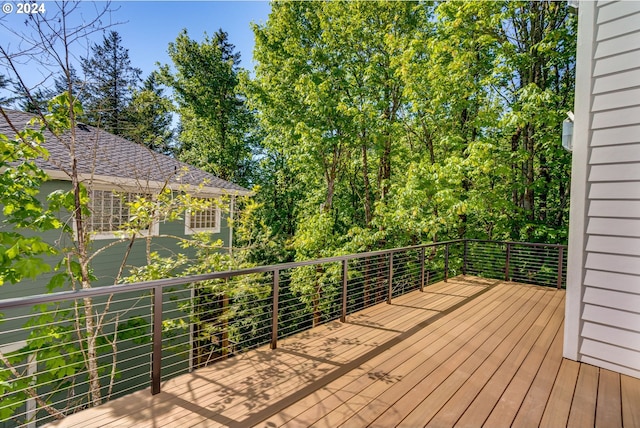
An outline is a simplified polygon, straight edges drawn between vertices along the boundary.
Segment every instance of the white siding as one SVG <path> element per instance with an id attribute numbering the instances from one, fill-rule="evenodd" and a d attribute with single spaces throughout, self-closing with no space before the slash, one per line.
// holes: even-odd
<path id="1" fill-rule="evenodd" d="M 636 181 L 640 180 L 640 163 L 613 163 L 615 164 L 603 165 L 596 165 L 591 167 L 590 180 L 591 182 L 604 181 L 622 181 L 631 180 Z M 638 116 L 640 118 L 640 111 Z"/>
<path id="2" fill-rule="evenodd" d="M 600 58 L 625 52 L 632 51 L 640 45 L 640 33 L 632 33 L 624 36 L 600 42 L 599 43 L 594 58 Z M 631 18 L 637 18 L 637 16 L 631 16 Z"/>
<path id="3" fill-rule="evenodd" d="M 590 164 L 593 165 L 608 163 L 639 162 L 640 162 L 640 144 L 628 144 L 628 145 L 608 147 L 598 147 L 592 148 Z"/>
<path id="4" fill-rule="evenodd" d="M 605 76 L 598 79 L 594 84 L 593 94 L 595 94 L 618 90 L 640 85 L 640 76 L 634 70 L 623 73 Z"/>
<path id="5" fill-rule="evenodd" d="M 589 217 L 600 217 L 623 218 L 640 218 L 640 201 L 624 201 L 618 200 L 608 201 L 592 200 L 590 204 Z"/>
<path id="6" fill-rule="evenodd" d="M 592 129 L 618 127 L 636 124 L 639 116 L 640 116 L 640 107 L 634 107 L 630 108 L 611 110 L 604 112 L 598 112 L 593 115 L 593 122 Z M 640 68 L 640 52 L 636 52 L 635 57 L 637 60 L 637 67 Z"/>
<path id="7" fill-rule="evenodd" d="M 630 90 L 603 94 L 595 96 L 592 108 L 592 111 L 597 111 L 632 106 L 640 105 L 640 88 Z"/>
<path id="8" fill-rule="evenodd" d="M 578 252 L 579 256 L 570 258 L 569 271 L 575 272 L 572 292 L 567 293 L 567 319 L 569 327 L 565 330 L 565 356 L 640 378 L 640 1 L 596 3 L 582 1 L 580 14 L 588 17 L 579 24 L 579 53 L 590 57 L 576 64 L 586 64 L 589 84 L 576 87 L 576 99 L 591 100 L 587 111 L 576 103 L 577 131 L 580 141 L 573 141 L 579 147 L 581 156 L 574 158 L 573 177 L 581 181 L 575 188 L 581 190 L 571 197 L 585 197 L 585 204 L 575 204 L 579 212 L 572 212 L 570 230 L 574 237 L 568 252 Z M 575 234 L 582 234 L 582 239 L 575 239 Z"/>
<path id="9" fill-rule="evenodd" d="M 620 291 L 632 294 L 636 292 L 640 287 L 640 276 L 627 275 L 625 274 L 591 270 L 585 275 L 584 285 L 594 287 Z"/>
<path id="10" fill-rule="evenodd" d="M 640 256 L 640 238 L 616 237 L 594 235 L 588 236 L 587 247 L 587 252 L 596 252 L 614 254 L 619 254 Z"/>
<path id="11" fill-rule="evenodd" d="M 598 3 L 597 18 L 597 22 L 598 26 L 602 24 L 635 14 L 639 13 L 638 5 L 633 1 L 615 1 L 617 2 L 602 3 Z M 637 21 L 633 21 L 628 24 L 627 30 L 634 31 L 636 26 L 638 25 Z M 581 2 L 580 6 L 582 6 L 586 2 Z"/>
<path id="12" fill-rule="evenodd" d="M 640 237 L 640 219 L 625 219 L 603 218 L 590 218 L 588 223 L 587 234 L 592 235 L 623 236 Z"/>
<path id="13" fill-rule="evenodd" d="M 590 186 L 589 199 L 640 199 L 640 186 L 638 186 L 636 182 L 619 182 L 617 183 L 595 183 Z"/>
<path id="14" fill-rule="evenodd" d="M 637 15 L 633 14 L 635 15 L 630 15 L 624 18 L 621 18 L 611 22 L 602 24 L 598 26 L 597 39 L 599 41 L 603 41 L 610 38 L 623 35 L 631 31 L 632 31 L 634 22 L 635 20 L 639 19 Z"/>

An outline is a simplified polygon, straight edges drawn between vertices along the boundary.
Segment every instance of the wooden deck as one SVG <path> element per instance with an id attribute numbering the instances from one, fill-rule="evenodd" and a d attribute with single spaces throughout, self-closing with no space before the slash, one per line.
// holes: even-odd
<path id="1" fill-rule="evenodd" d="M 155 396 L 144 390 L 69 417 L 53 425 L 68 427 L 278 427 L 360 427 L 477 426 L 500 427 L 569 426 L 640 427 L 640 380 L 561 358 L 565 291 L 471 277 L 459 277 L 428 287 L 424 293 L 415 292 L 350 316 L 345 324 L 334 322 L 279 342 L 277 350 L 262 348 L 163 383 L 163 392 Z"/>

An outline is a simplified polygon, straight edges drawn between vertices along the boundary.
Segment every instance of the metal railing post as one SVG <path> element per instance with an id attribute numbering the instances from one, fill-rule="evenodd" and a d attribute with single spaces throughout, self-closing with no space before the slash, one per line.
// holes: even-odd
<path id="1" fill-rule="evenodd" d="M 449 260 L 449 243 L 445 244 L 445 267 L 444 278 L 444 282 L 448 282 Z"/>
<path id="2" fill-rule="evenodd" d="M 279 292 L 279 270 L 277 269 L 273 271 L 273 292 L 272 315 L 272 334 L 270 346 L 272 350 L 277 348 L 278 326 L 278 314 Z"/>
<path id="3" fill-rule="evenodd" d="M 348 274 L 348 262 L 346 259 L 342 261 L 342 306 L 340 322 L 346 322 L 347 306 L 347 296 Z"/>
<path id="4" fill-rule="evenodd" d="M 420 257 L 420 291 L 424 293 L 425 279 L 425 249 L 424 246 L 421 250 Z"/>
<path id="5" fill-rule="evenodd" d="M 506 253 L 505 270 L 505 281 L 509 281 L 510 279 L 510 274 L 509 276 L 510 268 L 511 248 L 511 243 L 507 243 Z"/>
<path id="6" fill-rule="evenodd" d="M 467 267 L 468 253 L 468 241 L 466 238 L 464 241 L 464 242 L 463 265 L 462 270 L 463 275 L 467 276 L 468 265 Z"/>
<path id="7" fill-rule="evenodd" d="M 558 262 L 558 268 L 557 285 L 557 289 L 561 289 L 562 287 L 563 264 L 564 254 L 564 249 L 563 247 L 559 247 Z"/>
<path id="8" fill-rule="evenodd" d="M 221 353 L 223 358 L 226 358 L 229 353 L 230 349 L 229 334 L 229 319 L 228 315 L 229 297 L 226 291 L 225 291 L 222 297 L 222 317 L 223 321 L 222 324 L 222 332 Z M 228 277 L 225 280 L 225 289 L 228 289 Z"/>
<path id="9" fill-rule="evenodd" d="M 152 394 L 155 395 L 161 393 L 161 373 L 162 351 L 162 305 L 163 301 L 162 296 L 162 287 L 157 286 L 153 288 L 153 324 L 152 347 Z"/>
<path id="10" fill-rule="evenodd" d="M 393 269 L 393 252 L 389 253 L 389 268 L 388 285 L 388 289 L 387 304 L 391 304 L 392 300 L 392 289 Z"/>

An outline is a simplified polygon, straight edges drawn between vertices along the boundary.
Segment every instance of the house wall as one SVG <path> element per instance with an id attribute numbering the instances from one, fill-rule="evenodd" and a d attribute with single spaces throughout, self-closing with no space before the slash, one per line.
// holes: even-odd
<path id="1" fill-rule="evenodd" d="M 579 7 L 579 23 L 572 187 L 568 277 L 564 356 L 640 378 L 640 1 L 602 2 L 581 1 Z"/>
<path id="2" fill-rule="evenodd" d="M 93 285 L 113 285 L 128 243 L 120 243 L 102 252 L 92 264 L 93 273 L 98 279 Z M 36 280 L 24 280 L 19 284 L 14 285 L 6 284 L 0 288 L 0 298 L 5 299 L 39 294 L 47 292 L 46 285 L 52 275 L 44 274 Z M 151 251 L 157 251 L 164 256 L 177 252 L 186 252 L 178 244 L 176 238 L 154 237 L 152 240 Z M 133 266 L 142 266 L 146 264 L 146 239 L 139 239 L 135 243 L 126 264 Z M 160 235 L 167 235 L 181 237 L 185 237 L 184 219 L 174 222 L 166 222 L 160 223 L 159 230 Z M 40 192 L 43 202 L 49 193 L 59 189 L 70 190 L 70 182 L 54 180 L 43 184 Z M 219 233 L 214 234 L 214 238 L 222 240 L 224 248 L 229 245 L 230 235 L 227 216 L 224 212 L 221 217 L 221 225 Z M 69 235 L 64 235 L 59 230 L 39 233 L 46 242 L 53 243 L 63 239 L 70 239 Z M 116 240 L 102 239 L 91 242 L 92 251 L 113 243 Z M 50 259 L 51 263 L 60 262 L 61 256 L 57 256 Z M 26 230 L 23 234 L 28 235 L 33 232 Z M 67 241 L 64 245 L 71 245 Z M 124 269 L 127 275 L 128 270 Z"/>
<path id="3" fill-rule="evenodd" d="M 93 286 L 113 285 L 126 250 L 127 243 L 119 243 L 101 252 L 94 260 L 91 265 L 92 273 L 97 279 L 91 282 Z M 40 275 L 35 279 L 24 279 L 17 284 L 6 283 L 0 287 L 0 299 L 7 299 L 24 297 L 47 293 L 47 285 L 55 272 L 51 272 Z M 31 312 L 31 308 L 18 308 L 11 310 L 6 310 L 1 314 L 4 318 L 2 325 L 2 340 L 7 343 L 12 341 L 19 342 L 26 339 L 27 331 L 21 328 L 27 320 L 25 316 Z M 173 253 L 181 252 L 190 255 L 187 250 L 180 248 L 176 239 L 169 238 L 153 237 L 150 251 L 156 251 L 162 256 L 167 256 Z M 146 242 L 143 238 L 136 241 L 127 260 L 127 266 L 142 266 L 146 264 Z M 160 234 L 184 237 L 184 220 L 168 223 L 161 223 L 159 229 Z M 43 184 L 40 193 L 43 201 L 49 193 L 59 189 L 70 190 L 70 183 L 65 181 L 50 181 Z M 52 243 L 63 240 L 62 245 L 67 246 L 72 244 L 64 241 L 72 238 L 67 234 L 63 234 L 60 230 L 39 233 L 46 242 Z M 226 215 L 222 214 L 220 233 L 214 234 L 214 238 L 223 240 L 223 246 L 227 246 L 230 236 Z M 92 248 L 91 252 L 113 243 L 115 240 L 97 240 L 91 243 Z M 46 260 L 53 266 L 61 261 L 63 255 L 55 255 Z M 20 232 L 27 236 L 35 232 L 25 230 Z M 129 275 L 129 269 L 124 269 L 124 276 Z M 68 290 L 68 283 L 65 288 L 52 291 L 61 291 Z M 60 215 L 67 220 L 68 214 Z M 14 332 L 10 335 L 6 335 L 8 331 Z M 0 221 L 2 219 L 0 210 Z"/>

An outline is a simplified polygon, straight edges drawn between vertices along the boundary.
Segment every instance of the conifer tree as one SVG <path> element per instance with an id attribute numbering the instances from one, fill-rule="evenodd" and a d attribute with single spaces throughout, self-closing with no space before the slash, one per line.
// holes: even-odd
<path id="1" fill-rule="evenodd" d="M 102 44 L 93 44 L 91 57 L 82 61 L 82 68 L 87 80 L 87 101 L 85 107 L 89 123 L 117 135 L 125 136 L 130 125 L 126 119 L 126 111 L 132 97 L 132 92 L 140 83 L 141 70 L 132 66 L 128 51 L 123 45 L 121 36 L 115 31 L 110 31 L 103 39 Z"/>

